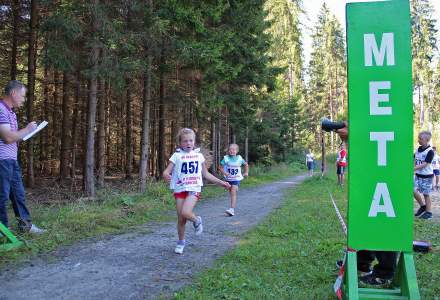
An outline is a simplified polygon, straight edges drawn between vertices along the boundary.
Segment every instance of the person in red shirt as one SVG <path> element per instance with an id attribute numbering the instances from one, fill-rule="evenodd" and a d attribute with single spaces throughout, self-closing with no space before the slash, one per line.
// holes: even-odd
<path id="1" fill-rule="evenodd" d="M 338 155 L 336 160 L 336 164 L 338 180 L 338 184 L 341 186 L 343 186 L 345 181 L 344 174 L 347 164 L 347 152 L 345 147 L 345 143 L 341 143 L 340 148 L 340 152 L 339 150 Z"/>

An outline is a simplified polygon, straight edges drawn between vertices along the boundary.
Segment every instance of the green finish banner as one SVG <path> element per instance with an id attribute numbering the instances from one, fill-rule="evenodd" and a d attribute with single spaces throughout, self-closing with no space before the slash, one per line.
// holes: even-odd
<path id="1" fill-rule="evenodd" d="M 357 250 L 412 251 L 413 223 L 413 130 L 411 55 L 411 41 L 409 0 L 393 0 L 384 2 L 351 3 L 346 5 L 347 22 L 349 129 L 348 159 L 349 164 L 348 215 L 348 246 Z"/>

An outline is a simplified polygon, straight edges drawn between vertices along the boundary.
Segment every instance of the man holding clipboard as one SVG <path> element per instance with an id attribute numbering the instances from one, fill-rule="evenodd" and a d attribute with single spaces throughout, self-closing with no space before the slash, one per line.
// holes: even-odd
<path id="1" fill-rule="evenodd" d="M 25 203 L 25 193 L 22 178 L 22 172 L 17 160 L 18 150 L 18 142 L 32 133 L 38 128 L 36 122 L 30 122 L 25 128 L 19 129 L 16 115 L 13 109 L 22 106 L 25 100 L 26 88 L 20 81 L 14 80 L 8 82 L 5 88 L 5 96 L 0 99 L 0 222 L 8 228 L 7 204 L 9 199 L 11 199 L 14 212 L 18 221 L 18 226 L 21 231 L 36 234 L 42 234 L 45 230 L 39 228 L 31 222 L 31 217 Z"/>

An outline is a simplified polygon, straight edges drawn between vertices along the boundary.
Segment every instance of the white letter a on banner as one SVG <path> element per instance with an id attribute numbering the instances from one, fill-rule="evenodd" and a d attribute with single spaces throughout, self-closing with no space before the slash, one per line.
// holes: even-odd
<path id="1" fill-rule="evenodd" d="M 371 217 L 376 217 L 378 213 L 385 213 L 387 217 L 395 217 L 395 214 L 392 203 L 386 183 L 377 183 L 373 198 L 368 216 Z M 382 199 L 383 199 L 383 203 L 382 205 L 380 204 L 381 200 Z"/>

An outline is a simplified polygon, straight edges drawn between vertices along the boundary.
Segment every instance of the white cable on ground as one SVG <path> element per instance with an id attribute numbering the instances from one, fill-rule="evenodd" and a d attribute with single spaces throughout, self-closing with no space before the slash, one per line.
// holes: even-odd
<path id="1" fill-rule="evenodd" d="M 345 270 L 345 266 L 347 258 L 347 250 L 349 249 L 345 249 L 341 267 L 339 269 L 337 278 L 333 286 L 333 289 L 336 295 L 339 300 L 342 300 L 343 296 L 342 286 L 344 278 Z M 329 194 L 334 207 L 338 218 L 345 236 L 347 236 L 347 227 L 345 222 L 339 210 L 329 189 L 327 187 L 327 190 Z"/>
<path id="2" fill-rule="evenodd" d="M 332 195 L 328 189 L 328 192 L 329 194 L 334 207 L 338 218 L 344 233 L 346 237 L 347 235 L 347 227 L 343 218 L 336 204 Z"/>

